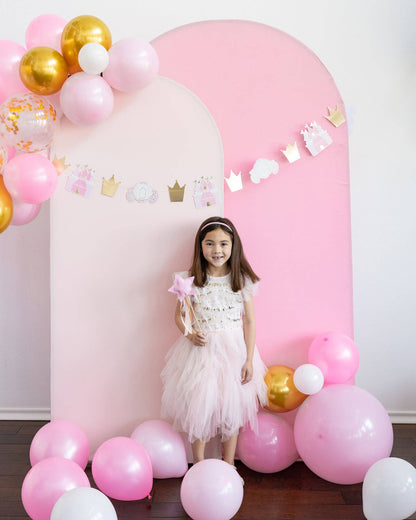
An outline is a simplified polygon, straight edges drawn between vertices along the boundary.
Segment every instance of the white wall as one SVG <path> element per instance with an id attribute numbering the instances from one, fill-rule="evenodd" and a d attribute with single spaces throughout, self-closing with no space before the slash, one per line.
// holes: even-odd
<path id="1" fill-rule="evenodd" d="M 48 0 L 0 0 L 0 38 L 24 44 L 25 29 L 32 19 L 40 14 L 59 14 L 68 20 L 81 14 L 93 14 L 107 23 L 115 40 L 134 35 L 150 40 L 164 32 L 184 24 L 200 20 L 228 18 L 253 20 L 268 24 L 287 32 L 301 41 L 317 54 L 332 74 L 349 110 L 350 127 L 351 185 L 355 339 L 362 356 L 356 383 L 378 397 L 396 421 L 416 421 L 416 388 L 414 375 L 416 344 L 412 327 L 416 305 L 416 278 L 414 271 L 416 252 L 416 185 L 414 153 L 416 70 L 415 64 L 416 36 L 414 29 L 416 3 L 412 0 L 314 0 L 296 0 L 289 2 L 282 0 L 213 0 L 209 2 L 190 0 L 153 0 L 146 3 L 123 0 L 106 5 L 98 1 L 73 0 L 63 4 Z M 41 416 L 49 409 L 49 215 L 46 207 L 34 222 L 21 228 L 10 227 L 0 238 L 0 417 Z"/>

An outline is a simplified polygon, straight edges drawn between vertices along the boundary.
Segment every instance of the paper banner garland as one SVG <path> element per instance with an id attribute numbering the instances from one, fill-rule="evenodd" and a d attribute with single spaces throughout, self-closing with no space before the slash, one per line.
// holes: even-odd
<path id="1" fill-rule="evenodd" d="M 262 158 L 256 160 L 254 165 L 252 169 L 249 173 L 253 183 L 258 184 L 261 179 L 266 179 L 272 174 L 276 175 L 279 170 L 279 166 L 277 162 L 273 160 L 263 159 Z"/>
<path id="2" fill-rule="evenodd" d="M 118 188 L 121 183 L 121 181 L 120 181 L 116 183 L 115 181 L 115 177 L 113 174 L 111 178 L 107 180 L 103 177 L 102 184 L 101 194 L 112 198 L 115 194 L 116 193 Z"/>
<path id="3" fill-rule="evenodd" d="M 213 178 L 202 177 L 194 181 L 194 191 L 193 195 L 195 207 L 199 209 L 204 207 L 213 206 L 220 203 L 220 193 L 217 187 Z"/>
<path id="4" fill-rule="evenodd" d="M 301 134 L 304 136 L 304 140 L 307 148 L 313 157 L 317 155 L 331 144 L 332 140 L 327 131 L 323 130 L 316 122 L 313 122 L 309 125 L 311 126 L 305 125 L 306 129 L 301 131 Z"/>
<path id="5" fill-rule="evenodd" d="M 169 196 L 171 202 L 183 202 L 184 195 L 184 191 L 186 186 L 185 184 L 181 187 L 178 182 L 178 180 L 177 179 L 175 183 L 172 187 L 168 186 Z"/>
<path id="6" fill-rule="evenodd" d="M 94 173 L 91 169 L 86 166 L 80 167 L 82 166 L 77 165 L 68 177 L 65 187 L 67 191 L 80 195 L 86 198 L 90 197 L 93 191 L 94 187 Z"/>
<path id="7" fill-rule="evenodd" d="M 136 201 L 139 203 L 143 203 L 147 201 L 150 203 L 155 203 L 158 198 L 158 192 L 151 187 L 148 183 L 142 182 L 138 182 L 134 186 L 127 190 L 126 199 L 130 202 Z"/>

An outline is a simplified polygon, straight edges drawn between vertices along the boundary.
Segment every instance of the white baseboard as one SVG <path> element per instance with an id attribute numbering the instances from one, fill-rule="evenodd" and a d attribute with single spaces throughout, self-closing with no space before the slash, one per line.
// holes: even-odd
<path id="1" fill-rule="evenodd" d="M 51 420 L 51 412 L 50 408 L 26 408 L 18 407 L 14 408 L 0 407 L 0 420 Z M 416 411 L 389 411 L 388 414 L 393 424 L 416 424 Z"/>
<path id="2" fill-rule="evenodd" d="M 0 408 L 0 420 L 50 420 L 51 416 L 50 408 L 36 408 L 8 407 Z"/>
<path id="3" fill-rule="evenodd" d="M 389 414 L 390 419 L 393 424 L 416 424 L 416 411 L 390 411 Z"/>

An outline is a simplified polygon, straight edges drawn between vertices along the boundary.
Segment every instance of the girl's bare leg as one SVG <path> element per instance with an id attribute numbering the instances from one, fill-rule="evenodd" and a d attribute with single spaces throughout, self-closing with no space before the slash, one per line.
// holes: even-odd
<path id="1" fill-rule="evenodd" d="M 234 461 L 237 443 L 238 438 L 238 434 L 233 435 L 235 436 L 230 437 L 227 441 L 223 442 L 223 457 L 224 461 L 232 465 L 234 465 Z"/>
<path id="2" fill-rule="evenodd" d="M 200 440 L 196 440 L 192 445 L 192 449 L 194 465 L 195 464 L 205 459 L 205 441 Z"/>

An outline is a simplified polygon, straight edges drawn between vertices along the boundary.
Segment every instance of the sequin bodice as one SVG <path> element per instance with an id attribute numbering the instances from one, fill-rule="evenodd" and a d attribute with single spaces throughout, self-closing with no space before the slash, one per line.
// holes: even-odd
<path id="1" fill-rule="evenodd" d="M 192 297 L 196 316 L 200 324 L 203 331 L 211 331 L 233 329 L 242 327 L 242 316 L 244 308 L 243 297 L 241 291 L 233 292 L 230 283 L 230 274 L 223 277 L 209 277 L 207 284 L 203 288 L 194 287 L 196 295 Z"/>

